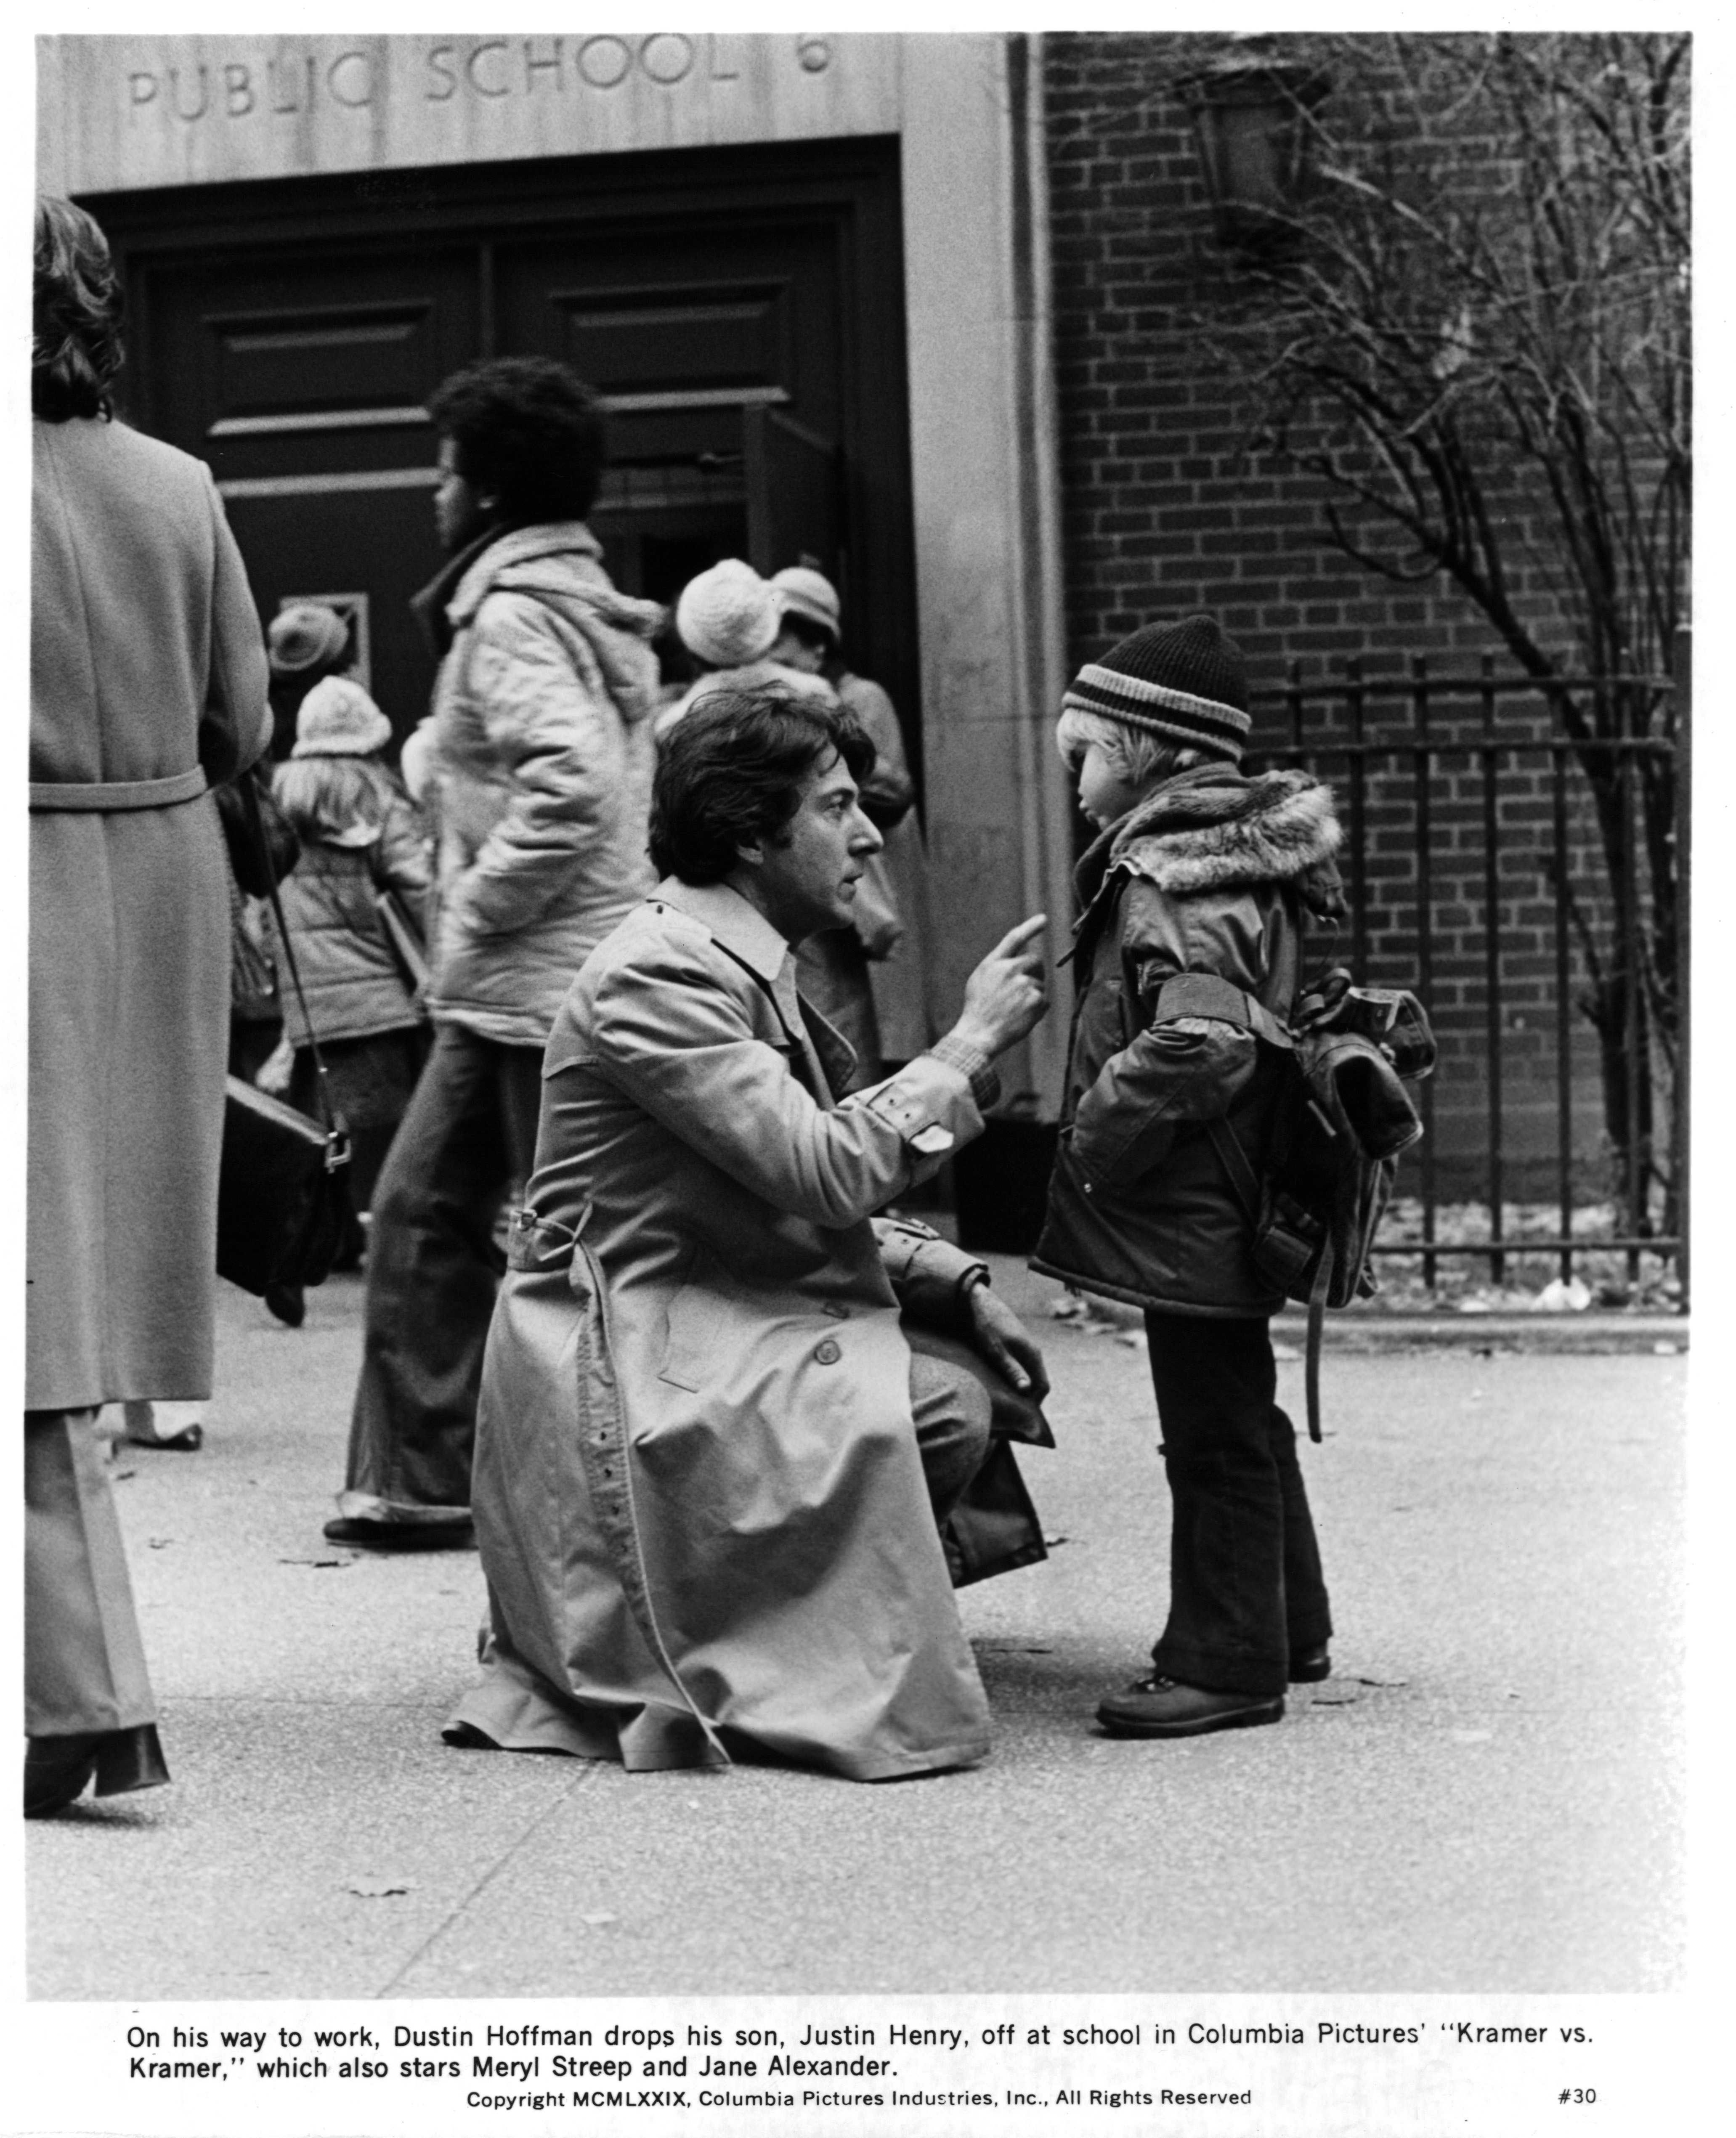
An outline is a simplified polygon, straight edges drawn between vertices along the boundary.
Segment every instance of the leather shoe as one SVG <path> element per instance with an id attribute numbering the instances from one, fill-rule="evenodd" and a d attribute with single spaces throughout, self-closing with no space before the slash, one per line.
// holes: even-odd
<path id="1" fill-rule="evenodd" d="M 50 1816 L 71 1804 L 95 1778 L 96 1795 L 106 1796 L 161 1785 L 171 1779 L 154 1723 L 115 1730 L 27 1738 L 24 1777 L 24 1814 L 27 1818 Z"/>
<path id="2" fill-rule="evenodd" d="M 101 1739 L 98 1735 L 86 1735 L 27 1740 L 24 1774 L 24 1815 L 27 1819 L 48 1816 L 68 1806 L 81 1795 L 95 1774 Z"/>
<path id="3" fill-rule="evenodd" d="M 357 1517 L 340 1517 L 325 1523 L 322 1534 L 330 1541 L 363 1549 L 387 1552 L 416 1552 L 475 1548 L 473 1524 L 467 1517 L 458 1521 L 381 1521 Z"/>
<path id="4" fill-rule="evenodd" d="M 1289 1660 L 1288 1676 L 1291 1682 L 1319 1682 L 1329 1678 L 1333 1672 L 1328 1647 L 1323 1643 L 1315 1647 L 1292 1653 Z"/>
<path id="5" fill-rule="evenodd" d="M 262 1296 L 264 1304 L 275 1318 L 289 1327 L 300 1328 L 306 1318 L 306 1302 L 303 1287 L 298 1285 L 274 1283 L 267 1286 Z"/>
<path id="6" fill-rule="evenodd" d="M 1105 1700 L 1097 1710 L 1098 1721 L 1109 1735 L 1126 1737 L 1173 1738 L 1280 1721 L 1284 1713 L 1284 1697 L 1210 1690 L 1188 1686 L 1160 1675 L 1146 1679 Z"/>

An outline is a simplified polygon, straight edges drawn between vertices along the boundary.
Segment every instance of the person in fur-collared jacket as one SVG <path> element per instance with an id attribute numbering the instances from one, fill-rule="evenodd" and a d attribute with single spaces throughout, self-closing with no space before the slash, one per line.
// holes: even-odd
<path id="1" fill-rule="evenodd" d="M 1077 1287 L 1143 1307 L 1172 1506 L 1171 1607 L 1150 1677 L 1102 1703 L 1098 1719 L 1113 1735 L 1170 1737 L 1279 1721 L 1287 1682 L 1328 1676 L 1330 1612 L 1292 1426 L 1277 1403 L 1269 1320 L 1283 1298 L 1252 1265 L 1248 1222 L 1205 1125 L 1223 1119 L 1247 1150 L 1263 1149 L 1302 973 L 1308 923 L 1333 921 L 1343 907 L 1334 857 L 1340 836 L 1328 788 L 1299 769 L 1245 776 L 1239 766 L 1249 725 L 1243 657 L 1209 616 L 1142 628 L 1082 671 L 1066 696 L 1057 740 L 1078 775 L 1081 807 L 1100 830 L 1076 871 L 1082 909 L 1072 955 L 1077 993 L 1059 1150 L 1033 1267 Z"/>

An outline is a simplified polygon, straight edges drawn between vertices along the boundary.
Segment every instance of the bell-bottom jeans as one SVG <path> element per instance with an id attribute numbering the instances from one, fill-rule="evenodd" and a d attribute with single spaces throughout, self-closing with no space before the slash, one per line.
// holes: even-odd
<path id="1" fill-rule="evenodd" d="M 1320 1558 L 1290 1420 L 1275 1402 L 1276 1372 L 1268 1321 L 1147 1311 L 1145 1320 L 1172 1508 L 1170 1613 L 1152 1656 L 1159 1674 L 1202 1688 L 1264 1696 L 1284 1692 L 1289 1656 L 1325 1644 L 1333 1630 Z"/>
<path id="2" fill-rule="evenodd" d="M 486 1340 L 505 1259 L 494 1233 L 506 1195 L 528 1181 L 534 1159 L 543 1048 L 496 1042 L 457 1024 L 443 1023 L 375 1184 L 367 1261 L 363 1364 L 354 1408 L 342 1513 L 348 1517 L 390 1521 L 462 1520 L 468 1516 L 477 1406 Z"/>

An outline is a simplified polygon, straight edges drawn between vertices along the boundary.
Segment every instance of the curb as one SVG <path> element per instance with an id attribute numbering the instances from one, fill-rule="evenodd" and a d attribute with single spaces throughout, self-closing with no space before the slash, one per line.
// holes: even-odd
<path id="1" fill-rule="evenodd" d="M 1352 1310 L 1327 1316 L 1323 1346 L 1326 1351 L 1367 1355 L 1426 1348 L 1562 1355 L 1685 1354 L 1690 1349 L 1690 1319 L 1684 1316 L 1580 1313 L 1518 1313 L 1395 1315 L 1359 1314 Z M 1274 1340 L 1303 1347 L 1306 1335 L 1306 1311 L 1286 1308 L 1271 1324 Z"/>
<path id="2" fill-rule="evenodd" d="M 1691 1317 L 1664 1313 L 1503 1311 L 1467 1313 L 1450 1310 L 1411 1313 L 1362 1306 L 1326 1314 L 1323 1348 L 1328 1352 L 1367 1355 L 1425 1349 L 1570 1355 L 1660 1355 L 1686 1353 L 1690 1348 Z M 1059 1283 L 1029 1272 L 1021 1257 L 986 1253 L 996 1288 L 1015 1309 L 1025 1314 L 1040 1341 L 1068 1325 L 1052 1323 L 1044 1310 L 1064 1292 Z M 1286 1305 L 1270 1324 L 1274 1340 L 1300 1352 L 1306 1344 L 1306 1308 Z M 1095 1296 L 1090 1302 L 1093 1319 L 1119 1329 L 1142 1329 L 1143 1315 L 1135 1307 Z"/>

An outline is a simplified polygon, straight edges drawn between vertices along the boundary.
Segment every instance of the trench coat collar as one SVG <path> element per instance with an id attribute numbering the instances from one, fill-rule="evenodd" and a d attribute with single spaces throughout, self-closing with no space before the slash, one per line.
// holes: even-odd
<path id="1" fill-rule="evenodd" d="M 652 901 L 668 904 L 699 922 L 724 947 L 775 991 L 781 973 L 794 957 L 790 945 L 762 914 L 731 886 L 722 882 L 696 886 L 672 876 L 664 879 L 650 895 Z"/>
<path id="2" fill-rule="evenodd" d="M 692 886 L 672 876 L 663 880 L 650 895 L 651 902 L 668 904 L 706 927 L 716 942 L 762 981 L 800 1061 L 798 1074 L 823 1108 L 834 1105 L 836 1093 L 846 1088 L 858 1062 L 853 1048 L 799 992 L 797 961 L 792 946 L 749 901 L 727 884 Z"/>

